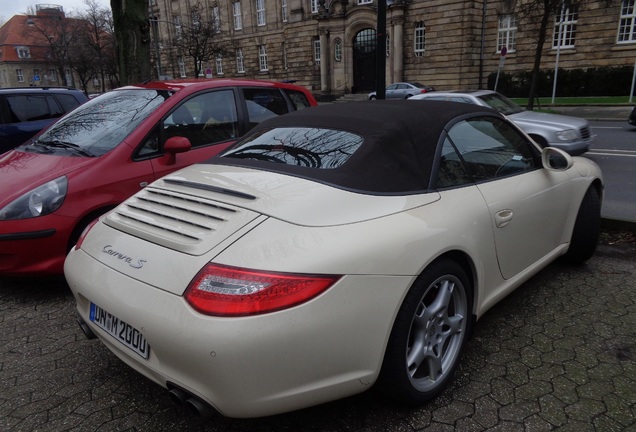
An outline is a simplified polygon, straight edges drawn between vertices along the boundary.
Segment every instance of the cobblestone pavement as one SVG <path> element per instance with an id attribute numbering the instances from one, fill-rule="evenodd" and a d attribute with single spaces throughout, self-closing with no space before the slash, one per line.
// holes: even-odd
<path id="1" fill-rule="evenodd" d="M 313 408 L 263 419 L 240 420 L 217 417 L 200 419 L 172 403 L 165 390 L 133 372 L 95 340 L 86 340 L 75 322 L 74 301 L 64 281 L 0 281 L 0 431 L 330 431 L 549 431 L 636 431 L 636 243 L 602 245 L 596 255 L 584 266 L 571 267 L 558 263 L 551 265 L 496 306 L 481 320 L 450 388 L 429 404 L 416 408 L 397 406 L 371 391 L 360 395 Z"/>

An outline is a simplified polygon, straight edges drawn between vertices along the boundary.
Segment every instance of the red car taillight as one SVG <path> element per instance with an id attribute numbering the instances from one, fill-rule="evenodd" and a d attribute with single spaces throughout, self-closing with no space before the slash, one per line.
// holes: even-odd
<path id="1" fill-rule="evenodd" d="M 83 231 L 78 239 L 78 240 L 75 246 L 75 249 L 78 250 L 80 249 L 82 244 L 88 233 L 96 224 L 99 220 L 99 218 L 97 218 L 88 224 L 88 225 Z"/>
<path id="2" fill-rule="evenodd" d="M 268 272 L 231 267 L 210 263 L 201 270 L 189 285 L 185 293 L 185 299 L 194 309 L 206 315 L 225 316 L 244 316 L 262 314 L 288 308 L 305 302 L 315 297 L 329 288 L 338 280 L 341 276 L 294 274 Z"/>

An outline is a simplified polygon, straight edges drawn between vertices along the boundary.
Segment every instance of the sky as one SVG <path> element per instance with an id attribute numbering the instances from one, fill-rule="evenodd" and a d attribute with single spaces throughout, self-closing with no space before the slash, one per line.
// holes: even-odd
<path id="1" fill-rule="evenodd" d="M 35 10 L 35 5 L 38 4 L 57 5 L 62 6 L 65 13 L 69 13 L 75 10 L 82 11 L 87 9 L 84 0 L 7 0 L 3 0 L 0 9 L 0 22 L 4 23 L 9 20 L 12 16 L 26 13 L 30 6 Z M 98 4 L 106 8 L 110 8 L 110 0 L 97 0 Z"/>

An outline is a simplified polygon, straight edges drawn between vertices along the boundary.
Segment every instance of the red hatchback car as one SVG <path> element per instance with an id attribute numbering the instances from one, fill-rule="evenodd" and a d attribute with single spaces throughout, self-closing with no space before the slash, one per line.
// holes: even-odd
<path id="1" fill-rule="evenodd" d="M 189 165 L 216 155 L 259 122 L 268 118 L 316 105 L 315 99 L 305 88 L 291 84 L 246 80 L 215 79 L 156 82 L 119 88 L 87 102 L 23 145 L 0 156 L 0 276 L 62 275 L 65 256 L 88 224 L 158 178 Z"/>

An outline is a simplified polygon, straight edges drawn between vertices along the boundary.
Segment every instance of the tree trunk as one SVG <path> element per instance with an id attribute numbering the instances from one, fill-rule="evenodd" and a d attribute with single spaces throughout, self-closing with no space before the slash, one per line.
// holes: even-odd
<path id="1" fill-rule="evenodd" d="M 147 0 L 111 0 L 111 4 L 117 48 L 120 84 L 125 85 L 143 82 L 151 79 L 150 60 L 150 31 L 147 8 Z"/>

